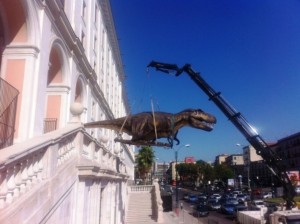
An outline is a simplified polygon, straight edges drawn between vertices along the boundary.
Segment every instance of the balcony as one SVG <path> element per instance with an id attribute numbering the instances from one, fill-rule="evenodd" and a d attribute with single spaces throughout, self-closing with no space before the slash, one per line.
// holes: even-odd
<path id="1" fill-rule="evenodd" d="M 2 149 L 6 147 L 11 146 L 13 143 L 15 128 L 16 111 L 17 107 L 17 98 L 19 93 L 17 89 L 16 89 L 4 80 L 0 78 L 0 149 Z"/>
<path id="2" fill-rule="evenodd" d="M 127 196 L 126 189 L 130 175 L 123 159 L 87 133 L 80 122 L 71 121 L 66 127 L 51 132 L 5 148 L 0 151 L 0 224 L 24 223 L 123 223 L 127 206 Z"/>

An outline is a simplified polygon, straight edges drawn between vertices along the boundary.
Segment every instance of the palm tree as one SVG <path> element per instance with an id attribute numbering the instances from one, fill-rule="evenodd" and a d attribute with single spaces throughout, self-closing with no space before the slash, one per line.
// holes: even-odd
<path id="1" fill-rule="evenodd" d="M 155 158 L 154 152 L 151 146 L 143 146 L 139 151 L 138 155 L 137 156 L 137 169 L 144 183 L 146 182 L 146 179 L 147 175 L 151 169 L 154 162 L 154 158 Z"/>

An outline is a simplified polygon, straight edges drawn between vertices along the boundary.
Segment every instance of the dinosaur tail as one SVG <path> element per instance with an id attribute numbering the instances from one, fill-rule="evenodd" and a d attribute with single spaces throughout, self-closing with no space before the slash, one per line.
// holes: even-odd
<path id="1" fill-rule="evenodd" d="M 84 125 L 85 128 L 104 128 L 111 129 L 117 131 L 119 131 L 121 128 L 123 124 L 124 120 L 122 119 L 116 119 L 112 120 L 108 120 L 98 121 L 86 123 Z"/>

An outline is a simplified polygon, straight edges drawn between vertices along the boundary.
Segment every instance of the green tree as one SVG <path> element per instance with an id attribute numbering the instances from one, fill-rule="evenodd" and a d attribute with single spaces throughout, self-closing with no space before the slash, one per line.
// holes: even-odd
<path id="1" fill-rule="evenodd" d="M 195 182 L 197 179 L 197 168 L 196 164 L 188 163 L 181 163 L 176 166 L 177 171 L 181 181 L 188 181 Z"/>
<path id="2" fill-rule="evenodd" d="M 154 162 L 155 155 L 153 150 L 151 146 L 143 146 L 139 151 L 136 161 L 137 165 L 137 169 L 140 175 L 140 176 L 144 183 L 146 182 L 147 174 L 149 173 Z"/>
<path id="3" fill-rule="evenodd" d="M 233 178 L 234 175 L 232 169 L 225 164 L 223 162 L 222 164 L 218 164 L 214 166 L 214 173 L 215 179 L 220 180 L 221 180 L 226 183 L 229 178 Z"/>
<path id="4" fill-rule="evenodd" d="M 198 177 L 198 182 L 201 184 L 206 185 L 210 181 L 212 182 L 214 180 L 214 176 L 213 167 L 208 163 L 202 160 L 198 160 L 196 163 L 197 167 Z"/>

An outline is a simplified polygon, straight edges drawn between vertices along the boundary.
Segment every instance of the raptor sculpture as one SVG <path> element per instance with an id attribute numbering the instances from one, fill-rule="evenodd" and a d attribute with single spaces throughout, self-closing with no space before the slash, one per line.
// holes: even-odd
<path id="1" fill-rule="evenodd" d="M 212 115 L 206 113 L 200 109 L 187 109 L 175 114 L 163 112 L 144 112 L 133 115 L 128 115 L 128 116 L 110 120 L 97 121 L 84 124 L 84 128 L 105 128 L 117 131 L 120 135 L 123 131 L 132 137 L 131 140 L 124 140 L 120 138 L 116 138 L 115 140 L 126 144 L 139 145 L 150 145 L 172 147 L 173 145 L 173 140 L 177 142 L 177 146 L 180 142 L 177 137 L 179 129 L 185 126 L 189 126 L 197 129 L 201 129 L 207 131 L 211 131 L 217 119 Z M 169 144 L 155 141 L 160 138 L 167 138 Z"/>

